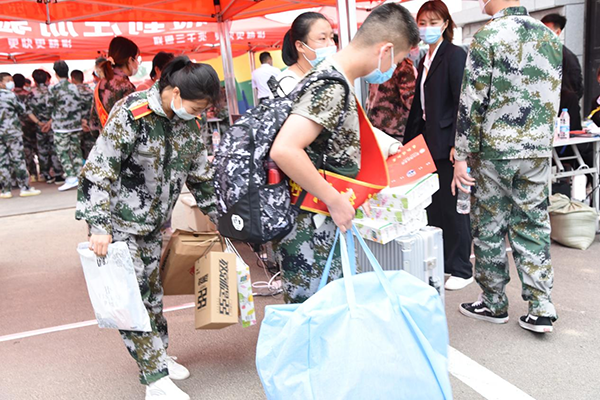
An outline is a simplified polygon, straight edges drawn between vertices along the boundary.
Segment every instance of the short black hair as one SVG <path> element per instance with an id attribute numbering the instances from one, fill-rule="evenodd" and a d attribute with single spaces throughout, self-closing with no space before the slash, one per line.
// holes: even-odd
<path id="1" fill-rule="evenodd" d="M 187 56 L 178 56 L 166 65 L 162 72 L 159 82 L 159 89 L 161 94 L 166 87 L 179 88 L 182 98 L 186 100 L 201 100 L 206 99 L 213 105 L 219 104 L 220 100 L 220 80 L 215 70 L 209 64 L 195 63 L 191 62 Z"/>
<path id="2" fill-rule="evenodd" d="M 567 18 L 557 13 L 552 13 L 544 16 L 541 20 L 542 23 L 547 24 L 551 24 L 561 29 L 563 31 L 565 27 L 567 22 Z"/>
<path id="3" fill-rule="evenodd" d="M 5 77 L 11 77 L 13 76 L 9 73 L 7 72 L 0 72 L 0 82 L 3 82 Z"/>
<path id="4" fill-rule="evenodd" d="M 59 60 L 54 63 L 53 68 L 56 74 L 61 78 L 68 78 L 69 70 L 69 68 L 65 61 Z"/>
<path id="5" fill-rule="evenodd" d="M 262 52 L 259 57 L 261 64 L 265 64 L 266 63 L 270 60 L 272 59 L 272 58 L 269 52 Z"/>
<path id="6" fill-rule="evenodd" d="M 42 84 L 45 84 L 47 80 L 47 72 L 41 69 L 37 69 L 33 71 L 32 76 L 32 77 L 38 86 Z"/>
<path id="7" fill-rule="evenodd" d="M 101 57 L 96 58 L 95 62 L 95 66 L 97 67 L 101 65 L 103 63 L 107 61 L 108 60 L 104 57 L 100 56 Z"/>
<path id="8" fill-rule="evenodd" d="M 295 45 L 296 41 L 306 42 L 312 26 L 316 21 L 321 20 L 329 21 L 324 15 L 316 12 L 306 12 L 299 15 L 293 22 L 290 29 L 287 32 L 284 37 L 282 48 L 282 57 L 284 62 L 287 66 L 291 66 L 297 63 L 299 56 Z"/>
<path id="9" fill-rule="evenodd" d="M 80 70 L 73 70 L 71 73 L 71 78 L 72 80 L 77 82 L 78 83 L 83 83 L 84 79 L 84 75 L 82 71 Z"/>
<path id="10" fill-rule="evenodd" d="M 385 3 L 374 8 L 364 22 L 357 32 L 353 40 L 361 45 L 370 46 L 382 42 L 390 42 L 400 50 L 407 50 L 417 45 L 420 41 L 419 30 L 415 21 L 411 14 L 406 8 L 394 3 Z"/>
<path id="11" fill-rule="evenodd" d="M 161 51 L 154 56 L 152 63 L 152 69 L 150 72 L 150 77 L 155 80 L 156 74 L 155 69 L 158 68 L 161 72 L 169 62 L 174 59 L 174 54 Z"/>
<path id="12" fill-rule="evenodd" d="M 25 85 L 31 85 L 32 83 L 32 81 L 30 79 L 26 78 L 25 81 Z"/>
<path id="13" fill-rule="evenodd" d="M 23 88 L 23 87 L 25 83 L 25 79 L 24 75 L 23 75 L 19 73 L 13 75 L 13 79 L 16 88 Z"/>

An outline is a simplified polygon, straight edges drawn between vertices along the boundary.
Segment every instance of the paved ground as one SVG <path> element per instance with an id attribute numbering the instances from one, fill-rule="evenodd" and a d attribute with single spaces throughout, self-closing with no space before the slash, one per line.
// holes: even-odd
<path id="1" fill-rule="evenodd" d="M 61 399 L 143 399 L 143 387 L 137 383 L 136 367 L 115 332 L 91 326 L 7 341 L 2 340 L 6 335 L 90 320 L 93 316 L 75 246 L 87 238 L 84 223 L 74 221 L 74 209 L 61 209 L 73 204 L 74 192 L 32 199 L 13 199 L 0 202 L 0 215 L 23 214 L 13 210 L 41 211 L 46 205 L 55 211 L 0 218 L 0 351 L 2 363 L 0 378 L 0 400 Z M 537 336 L 519 329 L 516 320 L 527 310 L 520 298 L 520 286 L 513 267 L 513 279 L 508 288 L 511 322 L 498 326 L 468 319 L 458 313 L 457 304 L 477 298 L 478 290 L 475 284 L 461 292 L 447 293 L 447 310 L 451 346 L 535 399 L 600 399 L 600 348 L 599 344 L 600 318 L 597 311 L 600 282 L 600 244 L 598 238 L 589 250 L 581 251 L 553 245 L 552 251 L 556 272 L 554 299 L 561 316 L 553 335 Z M 265 399 L 255 370 L 254 359 L 258 327 L 244 329 L 237 326 L 218 331 L 194 331 L 192 309 L 168 312 L 171 342 L 170 353 L 191 369 L 192 377 L 179 385 L 195 399 L 220 400 Z M 500 387 L 494 395 L 482 395 L 452 376 L 454 399 L 517 399 L 506 395 Z M 166 297 L 166 307 L 191 303 L 192 296 Z M 281 301 L 277 298 L 257 298 L 257 309 L 260 319 L 265 305 Z M 253 280 L 262 280 L 264 273 L 252 263 Z M 182 209 L 178 205 L 173 224 L 182 226 Z M 252 253 L 244 252 L 245 259 L 252 260 Z"/>

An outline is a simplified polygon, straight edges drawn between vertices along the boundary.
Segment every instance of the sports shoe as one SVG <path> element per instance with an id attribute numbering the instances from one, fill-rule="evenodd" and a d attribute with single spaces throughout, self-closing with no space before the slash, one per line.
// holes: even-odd
<path id="1" fill-rule="evenodd" d="M 11 198 L 13 197 L 11 192 L 10 191 L 7 191 L 0 193 L 0 198 L 7 199 Z"/>
<path id="2" fill-rule="evenodd" d="M 55 183 L 55 177 L 49 176 L 51 175 L 48 175 L 44 176 L 44 177 L 47 184 L 51 184 Z"/>
<path id="3" fill-rule="evenodd" d="M 39 195 L 41 194 L 41 191 L 34 188 L 35 187 L 31 187 L 26 189 L 21 189 L 19 197 L 29 197 Z"/>
<path id="4" fill-rule="evenodd" d="M 164 377 L 157 381 L 152 383 L 146 387 L 146 400 L 190 400 L 189 396 L 175 385 L 171 379 L 167 376 L 168 377 Z"/>
<path id="5" fill-rule="evenodd" d="M 59 191 L 64 191 L 75 188 L 77 187 L 79 182 L 77 177 L 68 177 L 67 176 L 66 181 L 63 185 L 58 188 Z"/>
<path id="6" fill-rule="evenodd" d="M 474 278 L 472 277 L 467 279 L 453 276 L 452 276 L 446 281 L 445 285 L 445 289 L 451 291 L 456 290 L 460 290 L 464 288 L 473 282 L 474 282 Z"/>
<path id="7" fill-rule="evenodd" d="M 464 303 L 459 306 L 460 313 L 468 317 L 485 321 L 498 324 L 503 324 L 508 322 L 509 318 L 508 313 L 504 313 L 499 315 L 493 315 L 490 309 L 486 307 L 482 299 L 482 295 L 480 294 L 478 301 L 471 303 Z"/>
<path id="8" fill-rule="evenodd" d="M 62 175 L 57 175 L 59 176 L 55 176 L 55 178 L 54 182 L 56 185 L 60 185 L 64 184 L 66 180 L 65 179 Z"/>
<path id="9" fill-rule="evenodd" d="M 191 375 L 188 369 L 182 365 L 176 362 L 177 357 L 172 357 L 167 355 L 167 365 L 169 373 L 169 377 L 174 380 L 182 380 L 186 379 Z"/>
<path id="10" fill-rule="evenodd" d="M 30 178 L 30 182 L 32 183 L 36 183 L 40 181 L 35 175 L 31 175 Z"/>
<path id="11" fill-rule="evenodd" d="M 522 328 L 533 332 L 540 333 L 552 333 L 553 329 L 552 321 L 550 317 L 535 316 L 530 314 L 520 317 L 519 324 Z"/>

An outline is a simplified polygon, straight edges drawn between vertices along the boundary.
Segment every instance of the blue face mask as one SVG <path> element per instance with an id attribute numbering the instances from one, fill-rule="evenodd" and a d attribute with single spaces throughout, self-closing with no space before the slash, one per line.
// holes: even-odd
<path id="1" fill-rule="evenodd" d="M 423 42 L 427 44 L 433 44 L 438 41 L 442 34 L 442 28 L 438 26 L 430 26 L 424 27 L 419 28 L 420 33 L 420 37 Z"/>
<path id="2" fill-rule="evenodd" d="M 14 81 L 9 81 L 7 82 L 6 82 L 5 86 L 6 90 L 12 91 L 15 87 Z"/>
<path id="3" fill-rule="evenodd" d="M 391 65 L 390 69 L 385 72 L 381 72 L 381 56 L 379 60 L 378 68 L 376 69 L 368 75 L 364 77 L 365 81 L 371 84 L 381 84 L 389 80 L 392 76 L 396 68 L 396 64 L 394 62 L 394 51 L 392 46 L 391 55 Z"/>
<path id="4" fill-rule="evenodd" d="M 187 121 L 192 120 L 196 118 L 196 116 L 188 113 L 183 106 L 183 103 L 181 98 L 180 97 L 181 102 L 181 106 L 180 108 L 176 108 L 174 104 L 174 100 L 173 98 L 170 105 L 173 112 L 180 118 Z"/>
<path id="5" fill-rule="evenodd" d="M 322 48 L 313 49 L 306 44 L 302 43 L 305 47 L 316 53 L 316 57 L 314 60 L 310 60 L 303 54 L 306 60 L 310 63 L 312 67 L 314 67 L 326 58 L 336 53 L 338 48 L 335 46 L 330 46 Z"/>

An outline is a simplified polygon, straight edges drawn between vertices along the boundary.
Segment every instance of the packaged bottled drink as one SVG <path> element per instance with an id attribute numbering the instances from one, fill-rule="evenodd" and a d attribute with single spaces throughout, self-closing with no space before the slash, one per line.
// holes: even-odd
<path id="1" fill-rule="evenodd" d="M 212 141 L 213 151 L 213 155 L 216 155 L 216 153 L 220 143 L 220 134 L 218 130 L 214 130 L 212 134 Z"/>
<path id="2" fill-rule="evenodd" d="M 463 188 L 468 189 L 468 194 L 457 188 L 457 204 L 456 209 L 457 213 L 462 214 L 470 214 L 471 201 L 470 197 L 471 187 L 469 186 L 463 185 Z M 470 176 L 470 168 L 467 168 L 467 172 Z"/>
<path id="3" fill-rule="evenodd" d="M 268 184 L 271 185 L 281 182 L 282 178 L 282 174 L 279 168 L 274 161 L 270 158 L 269 157 L 266 163 L 267 181 Z"/>
<path id="4" fill-rule="evenodd" d="M 570 116 L 567 109 L 566 108 L 562 110 L 562 111 L 559 118 L 560 131 L 559 135 L 559 139 L 564 140 L 569 139 L 570 135 Z"/>

